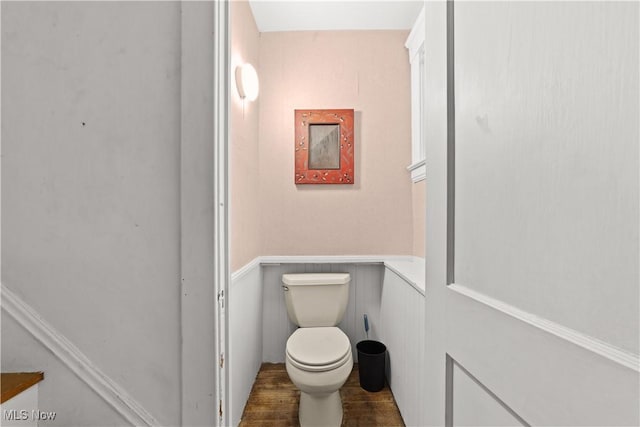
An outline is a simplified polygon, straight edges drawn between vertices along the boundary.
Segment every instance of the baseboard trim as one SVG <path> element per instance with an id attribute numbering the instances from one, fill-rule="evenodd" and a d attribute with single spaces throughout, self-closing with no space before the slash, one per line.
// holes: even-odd
<path id="1" fill-rule="evenodd" d="M 455 283 L 448 286 L 448 289 L 452 291 L 472 299 L 478 302 L 544 331 L 564 340 L 572 343 L 618 364 L 640 373 L 640 358 L 639 356 L 616 347 L 590 336 L 533 314 L 524 311 L 502 301 L 471 289 L 465 286 Z"/>
<path id="2" fill-rule="evenodd" d="M 0 287 L 2 295 L 2 309 L 6 312 L 68 367 L 76 375 L 134 426 L 160 426 L 159 422 L 119 385 L 111 379 L 95 365 L 74 345 L 63 335 L 38 314 L 35 310 L 2 284 Z"/>

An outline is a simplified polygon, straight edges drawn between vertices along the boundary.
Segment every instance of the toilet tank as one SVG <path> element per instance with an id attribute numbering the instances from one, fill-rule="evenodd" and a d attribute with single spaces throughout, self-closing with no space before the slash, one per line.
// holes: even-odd
<path id="1" fill-rule="evenodd" d="M 285 301 L 289 318 L 292 322 L 301 327 L 311 327 L 334 326 L 338 325 L 343 317 L 348 301 L 350 277 L 349 273 L 308 273 L 304 274 L 284 274 L 282 278 Z"/>

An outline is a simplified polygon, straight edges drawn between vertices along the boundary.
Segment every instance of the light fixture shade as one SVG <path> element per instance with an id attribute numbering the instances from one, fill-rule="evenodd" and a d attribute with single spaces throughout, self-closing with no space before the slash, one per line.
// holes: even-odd
<path id="1" fill-rule="evenodd" d="M 257 98 L 259 90 L 259 82 L 256 70 L 251 64 L 245 62 L 245 64 L 238 66 L 235 71 L 236 85 L 240 98 L 250 100 L 248 101 L 253 101 Z"/>

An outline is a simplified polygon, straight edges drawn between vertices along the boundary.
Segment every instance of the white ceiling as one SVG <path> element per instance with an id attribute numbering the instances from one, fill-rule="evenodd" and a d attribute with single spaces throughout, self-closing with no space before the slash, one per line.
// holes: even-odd
<path id="1" fill-rule="evenodd" d="M 249 0 L 259 32 L 282 31 L 356 30 L 384 30 L 411 29 L 424 3 L 424 0 L 397 0 L 393 1 L 369 0 L 327 0 L 323 1 L 311 0 L 293 0 L 285 1 L 263 0 Z"/>

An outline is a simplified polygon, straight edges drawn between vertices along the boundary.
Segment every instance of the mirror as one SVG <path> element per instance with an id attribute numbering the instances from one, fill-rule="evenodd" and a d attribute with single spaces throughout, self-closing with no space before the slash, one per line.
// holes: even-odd
<path id="1" fill-rule="evenodd" d="M 315 170 L 324 169 L 340 169 L 340 146 L 339 142 L 340 136 L 340 128 L 339 124 L 309 124 L 309 156 L 308 154 L 309 169 Z"/>

